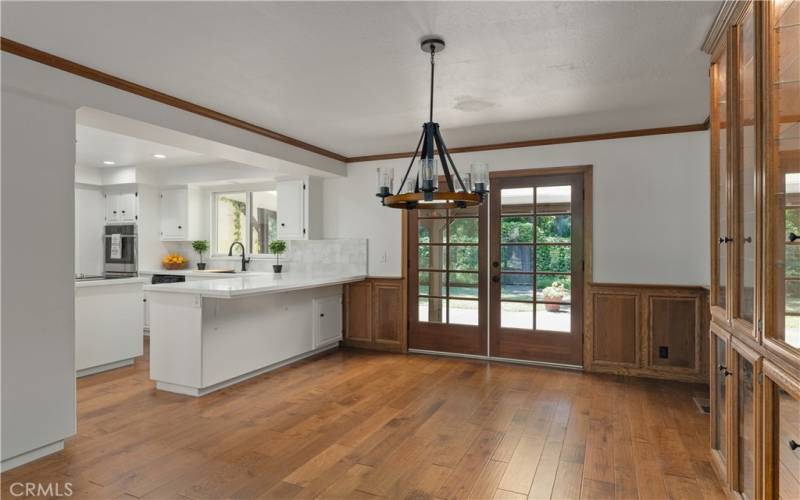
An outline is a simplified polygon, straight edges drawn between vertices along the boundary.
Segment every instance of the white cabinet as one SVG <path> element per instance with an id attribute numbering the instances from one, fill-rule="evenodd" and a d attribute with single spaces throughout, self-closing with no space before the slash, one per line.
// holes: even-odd
<path id="1" fill-rule="evenodd" d="M 130 192 L 108 192 L 105 194 L 106 202 L 106 214 L 105 218 L 107 223 L 125 223 L 136 222 L 138 214 L 137 194 L 134 190 Z"/>
<path id="2" fill-rule="evenodd" d="M 160 199 L 160 237 L 162 241 L 185 241 L 197 239 L 202 239 L 202 193 L 198 190 L 187 188 L 161 190 Z"/>
<path id="3" fill-rule="evenodd" d="M 276 189 L 277 193 L 277 223 L 278 221 L 277 234 L 278 238 L 286 240 L 295 239 L 304 239 L 307 237 L 306 218 L 307 207 L 306 194 L 306 184 L 304 180 L 289 181 L 279 182 Z"/>
<path id="4" fill-rule="evenodd" d="M 313 299 L 313 307 L 314 321 L 313 325 L 314 341 L 314 347 L 316 348 L 342 340 L 342 299 L 341 295 Z"/>

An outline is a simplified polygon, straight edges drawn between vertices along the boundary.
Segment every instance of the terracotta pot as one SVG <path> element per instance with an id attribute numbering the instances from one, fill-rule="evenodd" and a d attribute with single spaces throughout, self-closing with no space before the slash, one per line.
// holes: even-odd
<path id="1" fill-rule="evenodd" d="M 545 305 L 547 313 L 548 312 L 556 312 L 560 311 L 561 305 L 560 303 L 546 303 Z M 559 296 L 557 297 L 552 297 L 547 299 L 547 300 L 551 300 L 559 302 L 561 302 L 561 301 L 563 297 Z"/>

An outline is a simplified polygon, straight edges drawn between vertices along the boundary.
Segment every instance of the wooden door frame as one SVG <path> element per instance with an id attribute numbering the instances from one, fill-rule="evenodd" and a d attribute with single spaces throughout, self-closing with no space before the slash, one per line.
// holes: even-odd
<path id="1" fill-rule="evenodd" d="M 535 175 L 555 175 L 578 174 L 583 176 L 584 201 L 583 206 L 583 252 L 584 266 L 582 284 L 584 291 L 582 309 L 582 334 L 586 335 L 587 311 L 591 310 L 587 305 L 590 294 L 585 293 L 593 279 L 593 164 L 535 168 L 514 170 L 504 170 L 490 172 L 490 179 L 513 177 L 521 177 Z M 402 272 L 405 301 L 408 301 L 410 296 L 409 275 L 410 258 L 409 239 L 410 224 L 408 211 L 404 210 L 401 217 L 402 235 Z M 583 338 L 582 360 L 591 359 L 590 354 L 587 350 L 591 347 Z M 405 319 L 404 323 L 407 334 L 405 338 L 409 338 L 408 332 L 410 323 L 409 307 L 404 307 L 405 313 Z M 485 355 L 480 357 L 490 358 L 487 345 Z M 488 314 L 486 320 L 488 322 Z M 486 327 L 488 331 L 488 323 Z"/>

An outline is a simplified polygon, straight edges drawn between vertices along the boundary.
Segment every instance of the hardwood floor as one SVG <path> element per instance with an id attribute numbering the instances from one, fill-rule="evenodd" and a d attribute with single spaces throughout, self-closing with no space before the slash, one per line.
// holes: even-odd
<path id="1" fill-rule="evenodd" d="M 697 410 L 691 395 L 705 393 L 701 386 L 431 356 L 388 354 L 344 349 L 266 375 L 199 399 L 156 391 L 149 378 L 146 356 L 131 367 L 78 380 L 78 435 L 68 440 L 64 451 L 2 474 L 4 498 L 13 482 L 70 483 L 74 498 L 216 499 L 221 498 L 475 498 L 479 499 L 582 498 L 658 499 L 663 498 L 725 498 L 710 465 L 707 449 L 708 417 Z"/>

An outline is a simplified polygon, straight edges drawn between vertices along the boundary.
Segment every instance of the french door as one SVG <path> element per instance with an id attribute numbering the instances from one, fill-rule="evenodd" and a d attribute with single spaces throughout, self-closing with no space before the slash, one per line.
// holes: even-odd
<path id="1" fill-rule="evenodd" d="M 575 365 L 582 364 L 583 202 L 583 175 L 532 175 L 521 177 L 501 177 L 492 181 L 490 239 L 491 254 L 490 315 L 490 356 L 497 357 Z"/>
<path id="2" fill-rule="evenodd" d="M 409 349 L 475 355 L 573 365 L 582 363 L 583 206 L 583 174 L 541 175 L 522 174 L 518 177 L 493 177 L 490 198 L 479 207 L 464 209 L 415 210 L 408 212 L 408 345 Z"/>
<path id="3" fill-rule="evenodd" d="M 487 203 L 478 207 L 458 209 L 416 210 L 409 212 L 408 252 L 409 256 L 409 323 L 408 342 L 411 349 L 478 355 L 487 354 L 486 334 L 487 242 Z"/>

